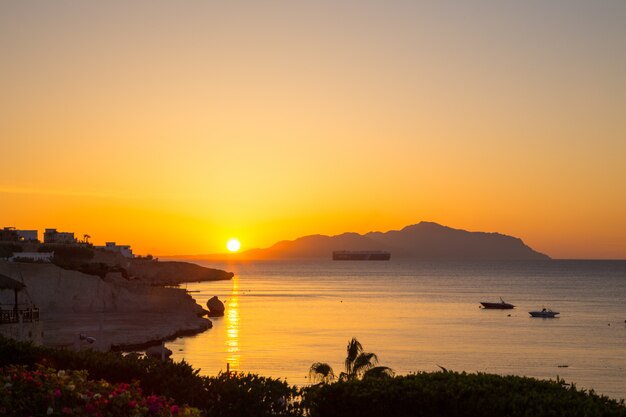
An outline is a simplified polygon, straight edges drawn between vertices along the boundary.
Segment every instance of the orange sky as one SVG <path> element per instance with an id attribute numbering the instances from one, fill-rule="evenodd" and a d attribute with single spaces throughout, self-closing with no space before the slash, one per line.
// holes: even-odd
<path id="1" fill-rule="evenodd" d="M 222 252 L 229 237 L 240 237 L 243 249 L 268 246 L 279 240 L 317 233 L 384 231 L 427 220 L 469 230 L 496 231 L 521 237 L 527 244 L 556 258 L 626 258 L 626 3 L 619 1 L 502 2 L 493 0 L 465 3 L 360 2 L 228 2 L 222 5 L 191 1 L 169 2 L 0 2 L 0 136 L 3 159 L 0 165 L 0 226 L 41 229 L 49 227 L 90 235 L 96 244 L 111 240 L 132 245 L 136 252 L 161 255 Z"/>

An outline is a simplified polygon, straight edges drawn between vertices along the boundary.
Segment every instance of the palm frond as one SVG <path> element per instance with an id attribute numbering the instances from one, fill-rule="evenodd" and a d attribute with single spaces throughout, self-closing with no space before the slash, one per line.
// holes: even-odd
<path id="1" fill-rule="evenodd" d="M 378 359 L 376 354 L 373 353 L 361 352 L 354 361 L 353 364 L 352 374 L 357 376 L 368 370 L 372 368 L 378 363 Z"/>
<path id="2" fill-rule="evenodd" d="M 390 368 L 385 366 L 376 366 L 364 372 L 363 378 L 390 378 L 395 375 L 394 371 Z"/>
<path id="3" fill-rule="evenodd" d="M 363 350 L 361 343 L 354 336 L 347 346 L 347 354 L 345 364 L 346 373 L 351 374 L 353 373 L 354 363 L 356 359 Z"/>
<path id="4" fill-rule="evenodd" d="M 332 368 L 329 364 L 320 362 L 316 362 L 311 365 L 309 372 L 309 376 L 312 381 L 326 383 L 332 381 L 335 377 L 334 372 Z"/>

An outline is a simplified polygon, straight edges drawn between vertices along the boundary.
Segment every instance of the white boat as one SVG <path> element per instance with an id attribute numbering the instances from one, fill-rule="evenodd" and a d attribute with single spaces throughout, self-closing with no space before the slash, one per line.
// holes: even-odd
<path id="1" fill-rule="evenodd" d="M 555 318 L 557 314 L 561 314 L 559 312 L 555 312 L 549 309 L 544 308 L 540 311 L 531 311 L 528 313 L 532 316 L 530 317 L 549 318 Z"/>

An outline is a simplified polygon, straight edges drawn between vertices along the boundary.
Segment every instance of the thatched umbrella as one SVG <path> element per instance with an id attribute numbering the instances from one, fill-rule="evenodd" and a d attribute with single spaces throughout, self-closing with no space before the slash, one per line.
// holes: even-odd
<path id="1" fill-rule="evenodd" d="M 15 295 L 15 311 L 19 310 L 18 309 L 18 292 L 27 286 L 22 283 L 7 276 L 0 274 L 0 290 L 13 290 Z"/>

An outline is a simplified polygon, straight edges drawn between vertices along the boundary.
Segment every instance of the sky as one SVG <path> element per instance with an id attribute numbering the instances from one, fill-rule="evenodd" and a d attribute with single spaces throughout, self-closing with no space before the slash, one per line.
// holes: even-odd
<path id="1" fill-rule="evenodd" d="M 228 238 L 238 237 L 244 250 L 306 235 L 395 230 L 424 220 L 473 231 L 499 232 L 520 237 L 530 246 L 555 258 L 626 258 L 626 1 L 483 1 L 227 1 L 4 1 L 0 8 L 0 225 L 28 229 L 50 228 L 90 235 L 97 245 L 109 240 L 131 245 L 136 253 L 166 255 L 225 252 Z"/>

